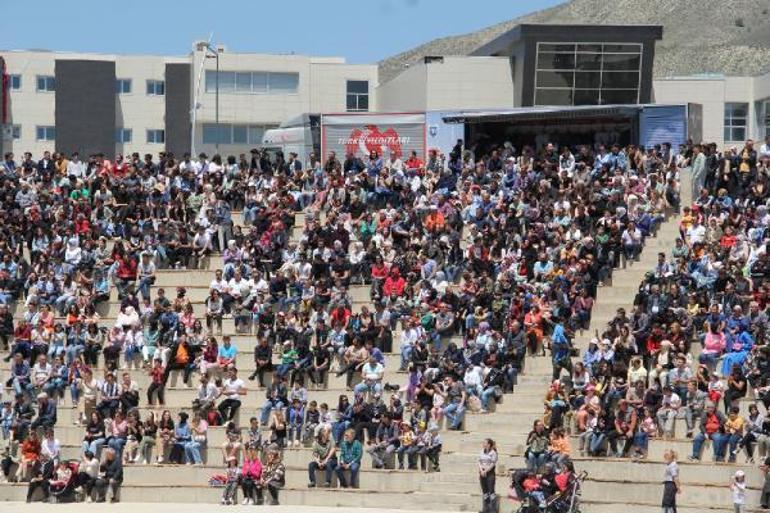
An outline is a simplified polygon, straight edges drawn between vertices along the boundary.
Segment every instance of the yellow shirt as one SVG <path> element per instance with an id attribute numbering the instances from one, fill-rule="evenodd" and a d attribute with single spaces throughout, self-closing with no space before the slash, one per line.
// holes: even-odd
<path id="1" fill-rule="evenodd" d="M 725 430 L 729 433 L 742 433 L 745 423 L 744 419 L 740 416 L 736 416 L 734 419 L 728 418 L 725 424 Z"/>

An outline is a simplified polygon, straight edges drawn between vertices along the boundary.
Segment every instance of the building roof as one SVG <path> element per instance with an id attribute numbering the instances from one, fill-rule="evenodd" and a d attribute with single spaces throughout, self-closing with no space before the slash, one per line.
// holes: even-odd
<path id="1" fill-rule="evenodd" d="M 643 40 L 661 40 L 663 35 L 663 27 L 659 25 L 591 25 L 571 24 L 567 25 L 557 24 L 519 24 L 499 36 L 473 51 L 470 55 L 493 55 L 503 52 L 522 39 L 535 38 L 545 39 L 552 38 L 557 41 L 564 41 L 565 30 L 571 35 L 580 34 L 574 38 L 578 41 L 618 41 L 618 34 L 622 34 L 622 40 L 634 39 Z"/>

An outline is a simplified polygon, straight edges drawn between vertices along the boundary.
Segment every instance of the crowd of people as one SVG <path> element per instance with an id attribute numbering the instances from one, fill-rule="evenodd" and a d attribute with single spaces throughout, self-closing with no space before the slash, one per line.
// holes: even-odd
<path id="1" fill-rule="evenodd" d="M 41 452 L 29 458 L 15 453 L 36 431 L 56 428 L 59 398 L 69 393 L 78 414 L 69 420 L 84 427 L 83 454 L 112 454 L 115 462 L 201 463 L 209 424 L 232 427 L 223 457 L 239 484 L 249 480 L 244 500 L 257 502 L 263 488 L 277 493 L 284 476 L 280 450 L 306 442 L 314 447 L 308 483 L 315 487 L 318 469 L 328 486 L 336 475 L 340 486 L 355 486 L 364 451 L 376 468 L 395 465 L 439 470 L 440 426 L 462 430 L 466 410 L 485 412 L 514 385 L 528 355 L 551 349 L 556 379 L 562 370 L 584 379 L 588 406 L 620 396 L 595 387 L 615 361 L 604 353 L 607 364 L 572 365 L 574 332 L 588 327 L 596 289 L 611 280 L 613 267 L 637 258 L 644 242 L 671 209 L 679 209 L 679 169 L 699 158 L 698 146 L 687 146 L 678 154 L 669 147 L 514 147 L 465 148 L 460 140 L 448 156 L 431 149 L 425 161 L 414 155 L 315 156 L 303 163 L 294 155 L 273 161 L 260 152 L 228 158 L 169 154 L 108 158 L 46 153 L 40 161 L 6 155 L 3 163 L 0 253 L 0 340 L 12 361 L 7 383 L 14 393 L 2 418 L 4 438 L 11 440 L 3 474 L 20 479 L 10 468 L 39 469 L 49 458 Z M 534 429 L 527 458 L 533 472 L 542 462 L 564 467 L 569 461 L 569 439 L 561 424 L 571 410 L 578 425 L 586 424 L 574 378 L 571 386 L 555 385 L 544 424 Z M 253 355 L 255 372 L 245 378 L 265 388 L 265 401 L 255 425 L 271 434 L 259 448 L 268 462 L 260 475 L 237 423 L 247 387 L 235 364 Z M 223 256 L 201 314 L 181 286 L 172 299 L 155 282 L 158 269 L 205 268 L 212 254 Z M 137 406 L 162 404 L 170 373 L 179 372 L 188 385 L 196 374 L 201 379 L 189 414 L 141 418 Z M 330 371 L 345 377 L 349 392 L 336 405 L 314 404 L 312 387 L 324 387 Z M 398 352 L 407 383 L 400 387 L 385 381 L 385 353 Z M 222 320 L 232 318 L 237 333 L 250 334 L 254 346 L 236 348 L 231 332 L 221 336 Z M 350 287 L 367 285 L 374 307 L 354 308 Z M 140 365 L 150 375 L 146 401 L 128 368 Z M 120 308 L 115 319 L 101 314 L 115 295 Z M 297 212 L 304 212 L 305 224 L 297 238 L 292 235 Z M 243 223 L 232 217 L 243 211 Z M 590 439 L 587 448 L 602 446 Z"/>
<path id="2" fill-rule="evenodd" d="M 770 421 L 761 411 L 770 406 L 770 359 L 767 306 L 770 295 L 770 270 L 767 240 L 768 236 L 767 188 L 770 177 L 770 138 L 757 150 L 751 140 L 742 147 L 719 151 L 715 145 L 695 145 L 683 155 L 683 165 L 692 168 L 696 185 L 692 204 L 683 206 L 678 239 L 671 250 L 659 253 L 656 265 L 645 276 L 630 312 L 620 308 L 604 330 L 598 331 L 581 357 L 562 375 L 562 365 L 554 353 L 554 380 L 546 396 L 546 413 L 529 434 L 527 458 L 531 470 L 561 453 L 552 441 L 565 431 L 578 437 L 580 455 L 647 458 L 651 439 L 692 439 L 691 461 L 701 460 L 708 441 L 715 461 L 736 462 L 742 452 L 749 464 L 757 458 L 766 474 L 769 465 Z M 674 505 L 679 476 L 667 476 L 668 489 L 664 507 Z M 769 506 L 768 494 L 763 494 L 761 507 Z M 668 461 L 675 462 L 676 454 L 668 453 Z"/>

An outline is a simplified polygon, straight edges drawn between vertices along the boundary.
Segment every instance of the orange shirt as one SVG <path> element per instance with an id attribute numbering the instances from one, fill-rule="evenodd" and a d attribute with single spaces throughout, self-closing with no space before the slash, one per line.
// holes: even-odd
<path id="1" fill-rule="evenodd" d="M 187 364 L 189 360 L 189 354 L 187 348 L 183 345 L 180 344 L 177 348 L 175 359 L 176 363 L 181 364 Z"/>

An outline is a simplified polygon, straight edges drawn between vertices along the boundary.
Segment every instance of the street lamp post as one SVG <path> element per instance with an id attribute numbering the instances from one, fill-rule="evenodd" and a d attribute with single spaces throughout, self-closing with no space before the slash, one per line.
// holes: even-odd
<path id="1" fill-rule="evenodd" d="M 209 43 L 206 45 L 207 53 L 206 58 L 215 58 L 216 60 L 215 94 L 215 124 L 216 130 L 215 149 L 216 153 L 219 153 L 220 134 L 219 107 L 219 93 L 220 71 L 219 51 Z"/>

